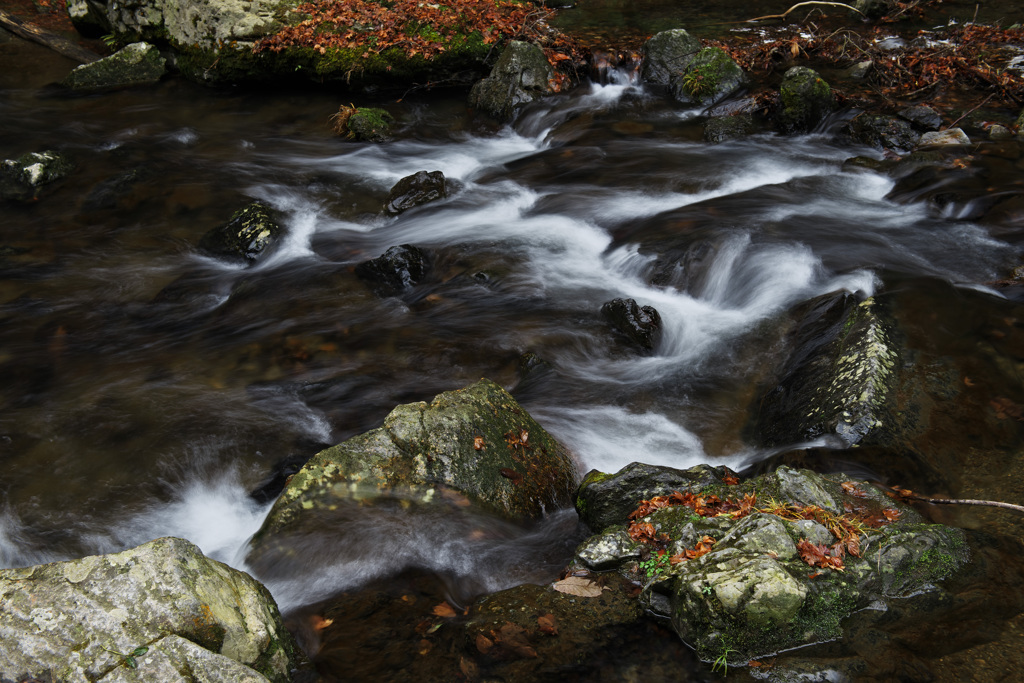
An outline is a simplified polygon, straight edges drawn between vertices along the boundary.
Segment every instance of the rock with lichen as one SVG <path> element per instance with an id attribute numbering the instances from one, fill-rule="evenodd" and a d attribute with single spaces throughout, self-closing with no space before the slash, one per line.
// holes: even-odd
<path id="1" fill-rule="evenodd" d="M 182 539 L 162 538 L 123 552 L 23 568 L 0 570 L 0 638 L 7 646 L 0 660 L 0 680 L 58 680 L 62 681 L 141 680 L 164 682 L 290 681 L 304 658 L 284 624 L 269 591 L 247 574 L 205 557 L 196 546 Z"/>
<path id="2" fill-rule="evenodd" d="M 38 199 L 46 187 L 67 176 L 74 168 L 74 163 L 63 153 L 51 150 L 27 153 L 17 159 L 0 161 L 0 198 L 24 202 L 30 202 Z"/>
<path id="3" fill-rule="evenodd" d="M 488 76 L 474 85 L 469 96 L 469 104 L 473 107 L 500 121 L 511 121 L 522 106 L 553 92 L 554 71 L 539 46 L 520 41 L 512 41 L 504 50 Z"/>
<path id="4" fill-rule="evenodd" d="M 643 45 L 643 59 L 642 76 L 646 82 L 658 85 L 668 85 L 673 76 L 684 71 L 702 49 L 699 40 L 683 29 L 674 29 L 657 33 Z"/>
<path id="5" fill-rule="evenodd" d="M 842 620 L 866 606 L 934 590 L 936 582 L 953 576 L 970 558 L 963 531 L 925 521 L 918 513 L 867 482 L 852 480 L 843 474 L 823 475 L 787 467 L 741 482 L 724 468 L 699 467 L 684 471 L 633 464 L 614 475 L 590 471 L 577 491 L 577 508 L 582 518 L 594 520 L 597 501 L 606 512 L 597 516 L 599 532 L 578 546 L 573 566 L 598 571 L 614 571 L 645 586 L 639 597 L 647 612 L 669 618 L 676 633 L 705 661 L 727 660 L 731 666 L 800 646 L 842 637 Z"/>
<path id="6" fill-rule="evenodd" d="M 698 51 L 682 70 L 670 75 L 669 86 L 674 98 L 682 103 L 708 106 L 738 92 L 746 84 L 746 76 L 743 70 L 722 48 L 710 47 Z"/>
<path id="7" fill-rule="evenodd" d="M 227 223 L 206 233 L 199 242 L 200 249 L 216 257 L 250 264 L 255 262 L 268 253 L 283 231 L 276 219 L 271 208 L 259 201 L 254 201 L 231 216 Z"/>
<path id="8" fill-rule="evenodd" d="M 97 90 L 157 83 L 166 72 L 166 61 L 155 46 L 142 42 L 137 42 L 126 46 L 112 55 L 88 64 L 83 64 L 73 69 L 61 83 L 72 90 Z"/>
<path id="9" fill-rule="evenodd" d="M 781 107 L 777 115 L 777 123 L 781 130 L 788 133 L 810 131 L 820 124 L 835 107 L 835 97 L 828 83 L 824 81 L 816 71 L 806 67 L 795 66 L 786 71 L 780 87 Z"/>

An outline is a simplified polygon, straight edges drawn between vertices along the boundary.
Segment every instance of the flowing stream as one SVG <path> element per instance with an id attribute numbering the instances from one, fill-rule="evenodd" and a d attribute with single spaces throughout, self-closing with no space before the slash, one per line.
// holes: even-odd
<path id="1" fill-rule="evenodd" d="M 965 220 L 922 201 L 893 201 L 890 177 L 843 166 L 848 157 L 881 153 L 834 142 L 843 114 L 817 134 L 786 138 L 768 134 L 718 145 L 703 143 L 698 112 L 675 105 L 620 72 L 530 108 L 512 127 L 491 127 L 468 115 L 462 96 L 439 93 L 381 101 L 401 122 L 393 142 L 358 144 L 331 135 L 326 120 L 341 102 L 327 93 L 212 92 L 174 80 L 152 88 L 73 98 L 46 86 L 67 64 L 31 46 L 6 42 L 0 58 L 0 158 L 59 147 L 78 161 L 76 172 L 34 205 L 4 204 L 0 224 L 0 566 L 19 566 L 120 550 L 167 534 L 190 539 L 211 556 L 246 570 L 245 549 L 271 502 L 252 493 L 320 449 L 379 425 L 391 408 L 488 377 L 503 385 L 588 468 L 613 471 L 635 460 L 684 468 L 703 462 L 741 468 L 769 456 L 746 441 L 743 431 L 756 390 L 786 352 L 776 324 L 785 311 L 822 293 L 896 290 L 939 311 L 934 334 L 968 356 L 982 339 L 964 316 L 1013 317 L 1017 305 L 987 285 L 1020 264 L 1020 222 Z M 413 567 L 444 575 L 454 601 L 521 583 L 551 581 L 578 540 L 574 513 L 556 510 L 538 527 L 524 530 L 467 510 L 460 517 L 416 515 L 385 507 L 347 522 L 361 531 L 300 546 L 303 562 L 260 574 L 287 612 Z M 254 198 L 280 210 L 288 234 L 270 257 L 247 269 L 199 254 L 199 237 Z M 397 244 L 415 244 L 434 255 L 431 278 L 403 297 L 377 298 L 352 269 Z M 658 309 L 665 332 L 653 354 L 639 355 L 623 345 L 599 314 L 602 302 L 624 296 Z M 457 189 L 449 198 L 388 218 L 379 209 L 394 182 L 419 170 L 441 170 Z M 519 358 L 532 351 L 552 368 L 535 381 L 519 383 Z M 1009 495 L 993 478 L 977 485 L 992 498 Z M 33 61 L 33 75 L 14 67 Z"/>

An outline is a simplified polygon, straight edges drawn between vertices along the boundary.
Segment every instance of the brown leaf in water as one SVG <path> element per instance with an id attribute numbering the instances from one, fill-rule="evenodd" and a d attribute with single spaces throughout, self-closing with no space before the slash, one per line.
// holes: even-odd
<path id="1" fill-rule="evenodd" d="M 425 655 L 429 653 L 433 648 L 433 644 L 430 640 L 422 639 L 419 643 L 419 648 L 418 653 L 421 655 Z"/>
<path id="2" fill-rule="evenodd" d="M 432 611 L 434 615 L 447 618 L 452 618 L 458 614 L 453 607 L 446 602 L 442 602 L 434 607 Z"/>
<path id="3" fill-rule="evenodd" d="M 333 619 L 325 618 L 319 615 L 312 615 L 311 620 L 311 624 L 314 630 L 319 631 L 325 629 L 333 624 Z"/>
<path id="4" fill-rule="evenodd" d="M 549 613 L 538 617 L 538 625 L 541 631 L 549 635 L 557 635 L 557 631 L 556 620 L 553 614 Z"/>
<path id="5" fill-rule="evenodd" d="M 492 633 L 495 637 L 495 644 L 501 645 L 504 651 L 520 658 L 536 658 L 538 655 L 527 639 L 527 633 L 525 629 L 510 622 L 506 622 L 500 629 L 497 634 Z"/>
<path id="6" fill-rule="evenodd" d="M 479 673 L 477 664 L 473 660 L 463 656 L 464 657 L 460 657 L 460 671 L 467 680 L 474 681 L 478 679 Z"/>
<path id="7" fill-rule="evenodd" d="M 478 651 L 483 654 L 488 654 L 494 646 L 494 642 L 481 633 L 476 636 L 475 643 Z"/>
<path id="8" fill-rule="evenodd" d="M 563 593 L 580 597 L 598 597 L 603 593 L 603 588 L 597 583 L 586 578 L 571 576 L 552 584 L 552 588 Z"/>

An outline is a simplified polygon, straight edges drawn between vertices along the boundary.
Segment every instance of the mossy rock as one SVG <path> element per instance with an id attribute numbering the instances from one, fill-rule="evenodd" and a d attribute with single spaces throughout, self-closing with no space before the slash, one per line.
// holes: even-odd
<path id="1" fill-rule="evenodd" d="M 474 85 L 469 96 L 469 105 L 500 121 L 511 121 L 519 108 L 552 92 L 553 70 L 539 46 L 520 41 L 512 41 L 503 51 L 489 76 Z"/>
<path id="2" fill-rule="evenodd" d="M 464 389 L 442 393 L 430 401 L 397 406 L 385 419 L 382 427 L 366 432 L 315 455 L 289 482 L 257 535 L 257 539 L 280 533 L 295 533 L 304 528 L 304 520 L 341 503 L 390 496 L 426 503 L 440 497 L 442 489 L 453 489 L 489 511 L 511 520 L 527 521 L 569 504 L 578 479 L 574 460 L 567 450 L 550 436 L 503 388 L 484 378 Z"/>
<path id="3" fill-rule="evenodd" d="M 349 136 L 355 140 L 371 142 L 386 142 L 390 137 L 390 128 L 395 118 L 386 110 L 374 108 L 359 108 L 347 119 L 346 129 Z"/>
<path id="4" fill-rule="evenodd" d="M 65 177 L 74 170 L 75 164 L 67 155 L 53 150 L 27 153 L 15 160 L 4 160 L 0 165 L 0 197 L 10 200 L 29 202 L 37 200 L 47 186 Z"/>
<path id="5" fill-rule="evenodd" d="M 657 33 L 643 45 L 643 59 L 642 76 L 647 82 L 658 85 L 668 85 L 673 76 L 684 71 L 702 49 L 699 40 L 683 29 L 674 29 Z"/>
<path id="6" fill-rule="evenodd" d="M 158 82 L 166 72 L 166 61 L 155 46 L 142 42 L 128 45 L 110 56 L 91 63 L 79 66 L 71 71 L 61 84 L 74 90 L 93 90 L 151 84 Z"/>
<path id="7" fill-rule="evenodd" d="M 255 201 L 233 214 L 227 223 L 206 233 L 200 241 L 199 248 L 214 256 L 244 263 L 253 263 L 266 254 L 282 233 L 282 229 L 276 220 L 270 207 L 259 201 Z"/>
<path id="8" fill-rule="evenodd" d="M 757 498 L 753 513 L 736 518 L 729 514 L 704 518 L 684 504 L 657 508 L 636 522 L 651 525 L 667 555 L 680 555 L 708 536 L 715 540 L 706 554 L 674 564 L 640 565 L 644 558 L 654 557 L 655 546 L 632 539 L 627 531 L 628 512 L 615 519 L 608 504 L 600 504 L 591 490 L 580 513 L 590 507 L 603 511 L 600 524 L 612 523 L 577 547 L 574 564 L 594 570 L 611 571 L 646 585 L 640 599 L 650 613 L 669 617 L 675 631 L 707 662 L 725 659 L 732 666 L 798 646 L 841 638 L 843 619 L 871 604 L 936 590 L 935 583 L 955 575 L 970 557 L 963 531 L 927 522 L 910 507 L 890 499 L 883 491 L 866 482 L 852 480 L 841 474 L 822 476 L 809 471 L 780 467 L 774 472 L 731 485 L 711 484 L 698 492 L 738 501 L 751 494 Z M 768 512 L 772 505 L 815 506 L 838 518 L 847 510 L 858 510 L 868 518 L 883 520 L 876 526 L 865 526 L 857 536 L 860 555 L 846 554 L 843 570 L 810 567 L 801 557 L 801 542 L 830 547 L 839 541 L 832 531 L 816 519 L 792 519 Z M 685 471 L 632 465 L 613 476 L 590 472 L 580 489 L 627 479 L 638 495 L 667 495 L 665 483 L 706 480 L 707 465 Z M 615 503 L 619 511 L 639 504 L 642 498 Z M 681 485 L 677 490 L 698 493 Z"/>
<path id="9" fill-rule="evenodd" d="M 722 48 L 710 47 L 699 51 L 682 71 L 670 75 L 669 85 L 673 95 L 679 102 L 707 106 L 719 101 L 739 91 L 745 85 L 746 77 L 741 67 Z"/>
<path id="10" fill-rule="evenodd" d="M 817 72 L 809 68 L 796 66 L 791 68 L 785 73 L 780 88 L 781 109 L 777 117 L 778 125 L 784 133 L 805 132 L 815 129 L 835 107 L 835 97 L 828 83 L 823 80 Z"/>

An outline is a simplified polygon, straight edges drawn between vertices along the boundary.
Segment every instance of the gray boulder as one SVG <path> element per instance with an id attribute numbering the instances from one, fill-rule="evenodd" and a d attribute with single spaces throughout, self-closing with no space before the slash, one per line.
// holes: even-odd
<path id="1" fill-rule="evenodd" d="M 113 88 L 156 83 L 162 78 L 166 71 L 166 62 L 155 46 L 142 42 L 129 45 L 110 56 L 88 64 L 81 65 L 72 70 L 61 84 L 75 90 L 87 90 Z"/>
<path id="2" fill-rule="evenodd" d="M 180 2 L 176 0 L 110 0 L 107 6 L 107 17 L 114 33 L 120 36 L 133 36 L 138 40 L 167 41 L 174 45 L 208 49 L 214 49 L 241 42 L 249 43 L 256 38 L 271 33 L 281 27 L 285 5 L 279 0 L 199 0 L 195 2 Z"/>
<path id="3" fill-rule="evenodd" d="M 807 132 L 818 126 L 835 107 L 835 98 L 830 86 L 812 69 L 797 66 L 791 68 L 785 73 L 780 88 L 781 108 L 777 117 L 779 127 L 785 132 Z"/>
<path id="4" fill-rule="evenodd" d="M 552 84 L 554 72 L 539 46 L 520 41 L 512 41 L 503 51 L 488 77 L 476 83 L 471 90 L 469 97 L 469 105 L 500 121 L 511 121 L 520 107 L 553 92 Z"/>
<path id="5" fill-rule="evenodd" d="M 932 108 L 926 105 L 918 104 L 901 109 L 898 113 L 900 117 L 909 121 L 916 127 L 921 130 L 930 131 L 938 130 L 942 123 L 941 116 Z"/>
<path id="6" fill-rule="evenodd" d="M 739 91 L 745 85 L 746 77 L 742 69 L 723 49 L 716 47 L 708 47 L 697 52 L 683 70 L 671 74 L 669 80 L 670 91 L 679 102 L 707 106 L 719 101 Z"/>
<path id="7" fill-rule="evenodd" d="M 37 200 L 46 186 L 70 174 L 75 164 L 65 155 L 57 151 L 47 150 L 48 151 L 27 153 L 15 160 L 4 160 L 0 165 L 0 197 L 10 200 L 29 202 Z"/>
<path id="8" fill-rule="evenodd" d="M 7 645 L 0 660 L 0 680 L 106 681 L 123 680 L 168 681 L 289 681 L 303 659 L 292 637 L 284 627 L 275 602 L 266 589 L 247 574 L 207 558 L 192 544 L 181 539 L 163 538 L 123 552 L 25 568 L 0 570 L 0 639 Z"/>
<path id="9" fill-rule="evenodd" d="M 206 233 L 200 241 L 199 248 L 214 256 L 244 263 L 253 263 L 266 254 L 282 233 L 282 229 L 276 221 L 270 208 L 261 202 L 254 201 L 231 216 L 227 223 Z"/>
<path id="10" fill-rule="evenodd" d="M 661 32 L 649 39 L 643 46 L 643 63 L 642 76 L 647 82 L 658 85 L 669 85 L 673 76 L 683 72 L 701 49 L 700 41 L 683 29 L 674 29 Z"/>
<path id="11" fill-rule="evenodd" d="M 901 152 L 907 152 L 913 149 L 917 143 L 919 136 L 911 124 L 906 119 L 887 115 L 875 115 L 863 112 L 848 123 L 848 131 L 854 141 L 881 149 L 889 149 Z"/>
<path id="12" fill-rule="evenodd" d="M 894 339 L 895 323 L 882 306 L 872 297 L 858 303 L 851 295 L 839 293 L 821 296 L 805 304 L 796 314 L 799 322 L 790 335 L 791 356 L 783 367 L 781 380 L 757 402 L 758 408 L 754 429 L 757 438 L 766 445 L 776 446 L 805 442 L 827 434 L 837 435 L 847 445 L 860 443 L 883 427 L 893 427 L 886 423 L 895 398 L 901 352 Z"/>
<path id="13" fill-rule="evenodd" d="M 416 206 L 447 197 L 448 193 L 446 179 L 441 171 L 420 171 L 412 175 L 404 177 L 393 186 L 385 202 L 384 209 L 387 214 L 396 215 Z"/>
<path id="14" fill-rule="evenodd" d="M 962 129 L 958 128 L 953 128 L 940 131 L 931 131 L 922 135 L 918 143 L 918 148 L 947 146 L 952 145 L 968 145 L 971 143 L 970 139 Z"/>
<path id="15" fill-rule="evenodd" d="M 430 401 L 397 406 L 385 419 L 382 426 L 318 453 L 291 479 L 256 536 L 257 547 L 267 537 L 282 533 L 293 535 L 318 526 L 319 515 L 348 501 L 370 500 L 391 495 L 425 503 L 452 489 L 494 513 L 513 520 L 529 520 L 569 503 L 578 479 L 574 460 L 567 450 L 550 436 L 503 388 L 484 378 L 464 389 L 442 393 Z"/>
<path id="16" fill-rule="evenodd" d="M 803 645 L 841 638 L 843 618 L 870 605 L 936 590 L 935 583 L 955 574 L 970 558 L 963 531 L 926 522 L 911 508 L 895 501 L 867 482 L 850 480 L 843 474 L 822 476 L 808 471 L 780 467 L 778 471 L 739 483 L 733 480 L 675 489 L 699 499 L 702 506 L 730 500 L 734 510 L 723 515 L 682 502 L 648 506 L 632 515 L 636 535 L 627 532 L 628 514 L 577 548 L 574 567 L 614 571 L 645 586 L 640 598 L 648 612 L 668 616 L 676 633 L 706 662 L 727 660 L 730 666 Z M 614 475 L 591 473 L 580 489 L 594 485 L 587 482 L 600 479 L 606 509 L 640 507 L 637 490 L 660 491 L 668 479 L 706 480 L 706 465 L 688 475 L 648 468 L 653 478 L 644 486 L 634 465 Z M 748 508 L 736 511 L 744 499 Z"/>

